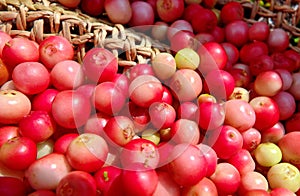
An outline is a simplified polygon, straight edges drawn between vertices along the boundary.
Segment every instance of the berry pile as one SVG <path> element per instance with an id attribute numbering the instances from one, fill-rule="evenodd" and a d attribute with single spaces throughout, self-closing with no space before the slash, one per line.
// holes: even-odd
<path id="1" fill-rule="evenodd" d="M 70 9 L 79 8 L 85 13 L 96 17 L 107 16 L 110 21 L 142 32 L 170 47 L 170 52 L 160 52 L 144 63 L 139 63 L 132 67 L 118 65 L 120 58 L 107 48 L 94 47 L 88 50 L 81 62 L 77 61 L 73 45 L 64 36 L 54 35 L 45 38 L 39 43 L 21 36 L 12 36 L 4 32 L 0 33 L 0 195 L 109 195 L 175 196 L 180 195 L 272 195 L 300 195 L 300 90 L 300 54 L 290 48 L 290 34 L 281 28 L 271 28 L 267 22 L 261 21 L 250 24 L 244 21 L 245 10 L 239 2 L 231 1 L 220 7 L 214 0 L 149 0 L 145 1 L 111 0 L 59 0 L 58 2 Z"/>

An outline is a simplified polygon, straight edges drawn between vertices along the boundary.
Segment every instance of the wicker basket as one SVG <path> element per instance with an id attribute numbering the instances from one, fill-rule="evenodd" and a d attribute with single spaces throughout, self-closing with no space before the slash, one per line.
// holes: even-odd
<path id="1" fill-rule="evenodd" d="M 170 52 L 168 46 L 155 41 L 145 34 L 134 31 L 119 24 L 111 24 L 103 14 L 103 18 L 94 18 L 82 13 L 79 9 L 69 10 L 53 0 L 0 0 L 0 30 L 4 31 L 13 36 L 25 36 L 39 43 L 45 38 L 52 35 L 61 35 L 67 38 L 73 45 L 77 55 L 77 60 L 80 62 L 88 49 L 95 46 L 104 47 L 112 50 L 113 53 L 119 57 L 119 66 L 132 66 L 138 63 L 143 63 L 150 59 L 159 52 L 164 51 Z M 289 0 L 282 2 L 272 0 L 269 8 L 260 7 L 258 1 L 241 0 L 240 2 L 245 9 L 245 19 L 248 23 L 252 23 L 263 20 L 268 22 L 272 28 L 281 27 L 288 31 L 291 37 L 300 37 L 300 30 L 297 26 L 300 18 L 300 1 L 296 2 L 292 2 Z M 290 48 L 300 52 L 299 44 L 291 44 Z M 222 5 L 228 0 L 218 0 L 217 7 Z"/>
<path id="2" fill-rule="evenodd" d="M 0 30 L 6 32 L 12 36 L 23 36 L 32 39 L 38 43 L 47 37 L 54 35 L 61 35 L 68 39 L 73 45 L 77 55 L 76 58 L 80 62 L 87 51 L 92 47 L 104 47 L 110 49 L 115 55 L 119 57 L 119 66 L 132 66 L 138 63 L 143 63 L 150 59 L 159 52 L 164 51 L 168 51 L 168 46 L 167 46 L 155 41 L 145 34 L 134 31 L 119 24 L 112 24 L 106 19 L 94 18 L 82 13 L 79 9 L 73 10 L 69 10 L 58 3 L 54 1 L 42 0 L 33 1 L 29 0 L 0 0 Z"/>

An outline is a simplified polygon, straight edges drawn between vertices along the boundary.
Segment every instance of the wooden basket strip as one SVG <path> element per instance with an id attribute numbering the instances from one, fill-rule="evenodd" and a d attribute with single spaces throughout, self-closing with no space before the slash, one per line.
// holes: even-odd
<path id="1" fill-rule="evenodd" d="M 69 10 L 55 2 L 48 1 L 12 0 L 1 0 L 0 3 L 1 7 L 0 16 L 0 30 L 8 33 L 12 36 L 23 36 L 33 40 L 39 43 L 44 39 L 53 35 L 62 35 L 72 43 L 76 52 L 76 59 L 80 62 L 88 50 L 93 47 L 104 47 L 111 50 L 114 54 L 120 58 L 119 63 L 120 66 L 132 66 L 138 63 L 143 63 L 148 61 L 153 58 L 154 55 L 162 51 L 169 51 L 168 46 L 155 41 L 148 36 L 142 33 L 136 32 L 131 29 L 126 29 L 123 25 L 117 24 L 112 24 L 107 20 L 91 17 L 83 13 L 79 10 Z"/>
<path id="2" fill-rule="evenodd" d="M 110 23 L 105 14 L 98 18 L 91 17 L 83 13 L 78 9 L 70 10 L 62 6 L 54 0 L 0 0 L 0 30 L 4 31 L 13 36 L 22 36 L 27 37 L 39 43 L 44 39 L 53 35 L 62 35 L 72 43 L 76 52 L 76 57 L 80 62 L 90 47 L 104 47 L 110 49 L 114 54 L 120 58 L 119 61 L 120 66 L 133 66 L 138 63 L 142 63 L 146 62 L 158 53 L 162 51 L 170 52 L 169 47 L 161 43 L 155 41 L 145 34 L 141 33 L 125 28 L 123 25 Z M 267 21 L 271 28 L 276 28 L 280 27 L 286 30 L 292 37 L 300 37 L 300 31 L 299 27 L 300 17 L 300 0 L 270 0 L 270 7 L 266 8 L 261 6 L 259 0 L 249 1 L 251 0 L 234 0 L 239 2 L 246 10 L 245 19 L 250 25 L 258 21 Z M 296 51 L 300 52 L 300 43 L 297 45 L 290 44 L 290 47 Z M 217 4 L 222 5 L 230 0 L 219 0 Z"/>

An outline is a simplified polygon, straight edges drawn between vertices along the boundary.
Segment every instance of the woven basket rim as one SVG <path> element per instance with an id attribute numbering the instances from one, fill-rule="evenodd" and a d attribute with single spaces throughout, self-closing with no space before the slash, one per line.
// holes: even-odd
<path id="1" fill-rule="evenodd" d="M 124 58 L 120 58 L 119 63 L 120 66 L 132 66 L 138 63 L 145 63 L 159 52 L 170 52 L 168 46 L 153 39 L 146 34 L 133 30 L 133 28 L 126 28 L 121 24 L 114 24 L 105 19 L 93 17 L 83 13 L 78 9 L 71 10 L 54 1 L 42 0 L 1 0 L 0 5 L 0 29 L 12 36 L 24 36 L 39 43 L 44 39 L 50 36 L 56 35 L 60 35 L 64 37 L 71 43 L 72 43 L 77 54 L 76 57 L 80 63 L 89 48 L 94 47 L 104 47 L 110 49 L 115 55 L 119 57 L 120 53 L 124 53 Z"/>
<path id="2" fill-rule="evenodd" d="M 35 41 L 40 42 L 47 37 L 54 35 L 61 35 L 68 39 L 74 46 L 76 50 L 78 60 L 81 61 L 89 47 L 108 47 L 117 57 L 121 51 L 125 53 L 125 57 L 120 60 L 120 66 L 132 66 L 138 63 L 144 63 L 155 56 L 158 53 L 163 51 L 170 52 L 169 46 L 161 43 L 153 39 L 145 34 L 130 30 L 121 24 L 112 24 L 104 14 L 96 18 L 83 13 L 77 8 L 73 9 L 69 9 L 61 5 L 55 0 L 0 0 L 0 30 L 8 33 L 13 36 L 25 36 Z M 270 9 L 260 6 L 260 0 L 249 1 L 251 0 L 218 0 L 217 4 L 221 6 L 230 1 L 236 1 L 240 3 L 249 14 L 243 19 L 248 23 L 252 24 L 258 21 L 267 21 L 271 28 L 282 28 L 288 32 L 290 36 L 300 37 L 300 30 L 297 26 L 300 18 L 300 1 L 282 0 L 270 0 Z M 290 44 L 290 48 L 300 53 L 300 43 L 297 45 Z M 45 28 L 46 24 L 48 27 L 47 31 Z"/>

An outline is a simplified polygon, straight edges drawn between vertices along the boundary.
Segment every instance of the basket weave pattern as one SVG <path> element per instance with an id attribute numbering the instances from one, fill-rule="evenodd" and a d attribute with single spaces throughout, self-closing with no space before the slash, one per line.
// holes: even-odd
<path id="1" fill-rule="evenodd" d="M 87 51 L 92 47 L 104 47 L 110 49 L 118 57 L 122 52 L 126 58 L 120 59 L 119 64 L 121 66 L 132 66 L 138 63 L 142 63 L 150 59 L 156 54 L 161 51 L 166 51 L 167 47 L 159 43 L 154 41 L 146 35 L 124 28 L 124 26 L 119 24 L 112 24 L 106 20 L 91 17 L 83 13 L 79 10 L 69 10 L 57 3 L 45 0 L 41 1 L 21 0 L 0 0 L 0 30 L 4 31 L 13 36 L 23 36 L 33 40 L 39 43 L 44 39 L 52 35 L 60 35 L 65 37 L 72 43 L 77 54 L 77 60 L 80 62 Z"/>
<path id="2" fill-rule="evenodd" d="M 72 43 L 77 54 L 77 60 L 80 62 L 88 49 L 92 47 L 104 47 L 110 49 L 116 56 L 120 56 L 120 53 L 124 53 L 124 57 L 119 60 L 119 66 L 132 66 L 138 63 L 143 63 L 150 59 L 156 54 L 161 51 L 168 51 L 168 47 L 151 39 L 150 37 L 142 33 L 138 33 L 129 29 L 125 29 L 123 25 L 110 23 L 107 18 L 94 18 L 82 13 L 79 9 L 69 10 L 53 0 L 0 0 L 0 30 L 4 31 L 13 36 L 25 36 L 39 43 L 45 38 L 52 35 L 62 35 Z M 297 26 L 300 21 L 300 0 L 293 1 L 289 0 L 284 1 L 274 0 L 270 0 L 270 8 L 265 8 L 259 5 L 259 1 L 241 0 L 240 2 L 245 10 L 245 20 L 250 24 L 259 21 L 266 21 L 273 28 L 280 27 L 286 30 L 291 36 L 300 37 L 300 30 Z M 300 43 L 289 46 L 300 53 Z M 228 0 L 219 0 L 217 5 L 224 5 Z"/>

